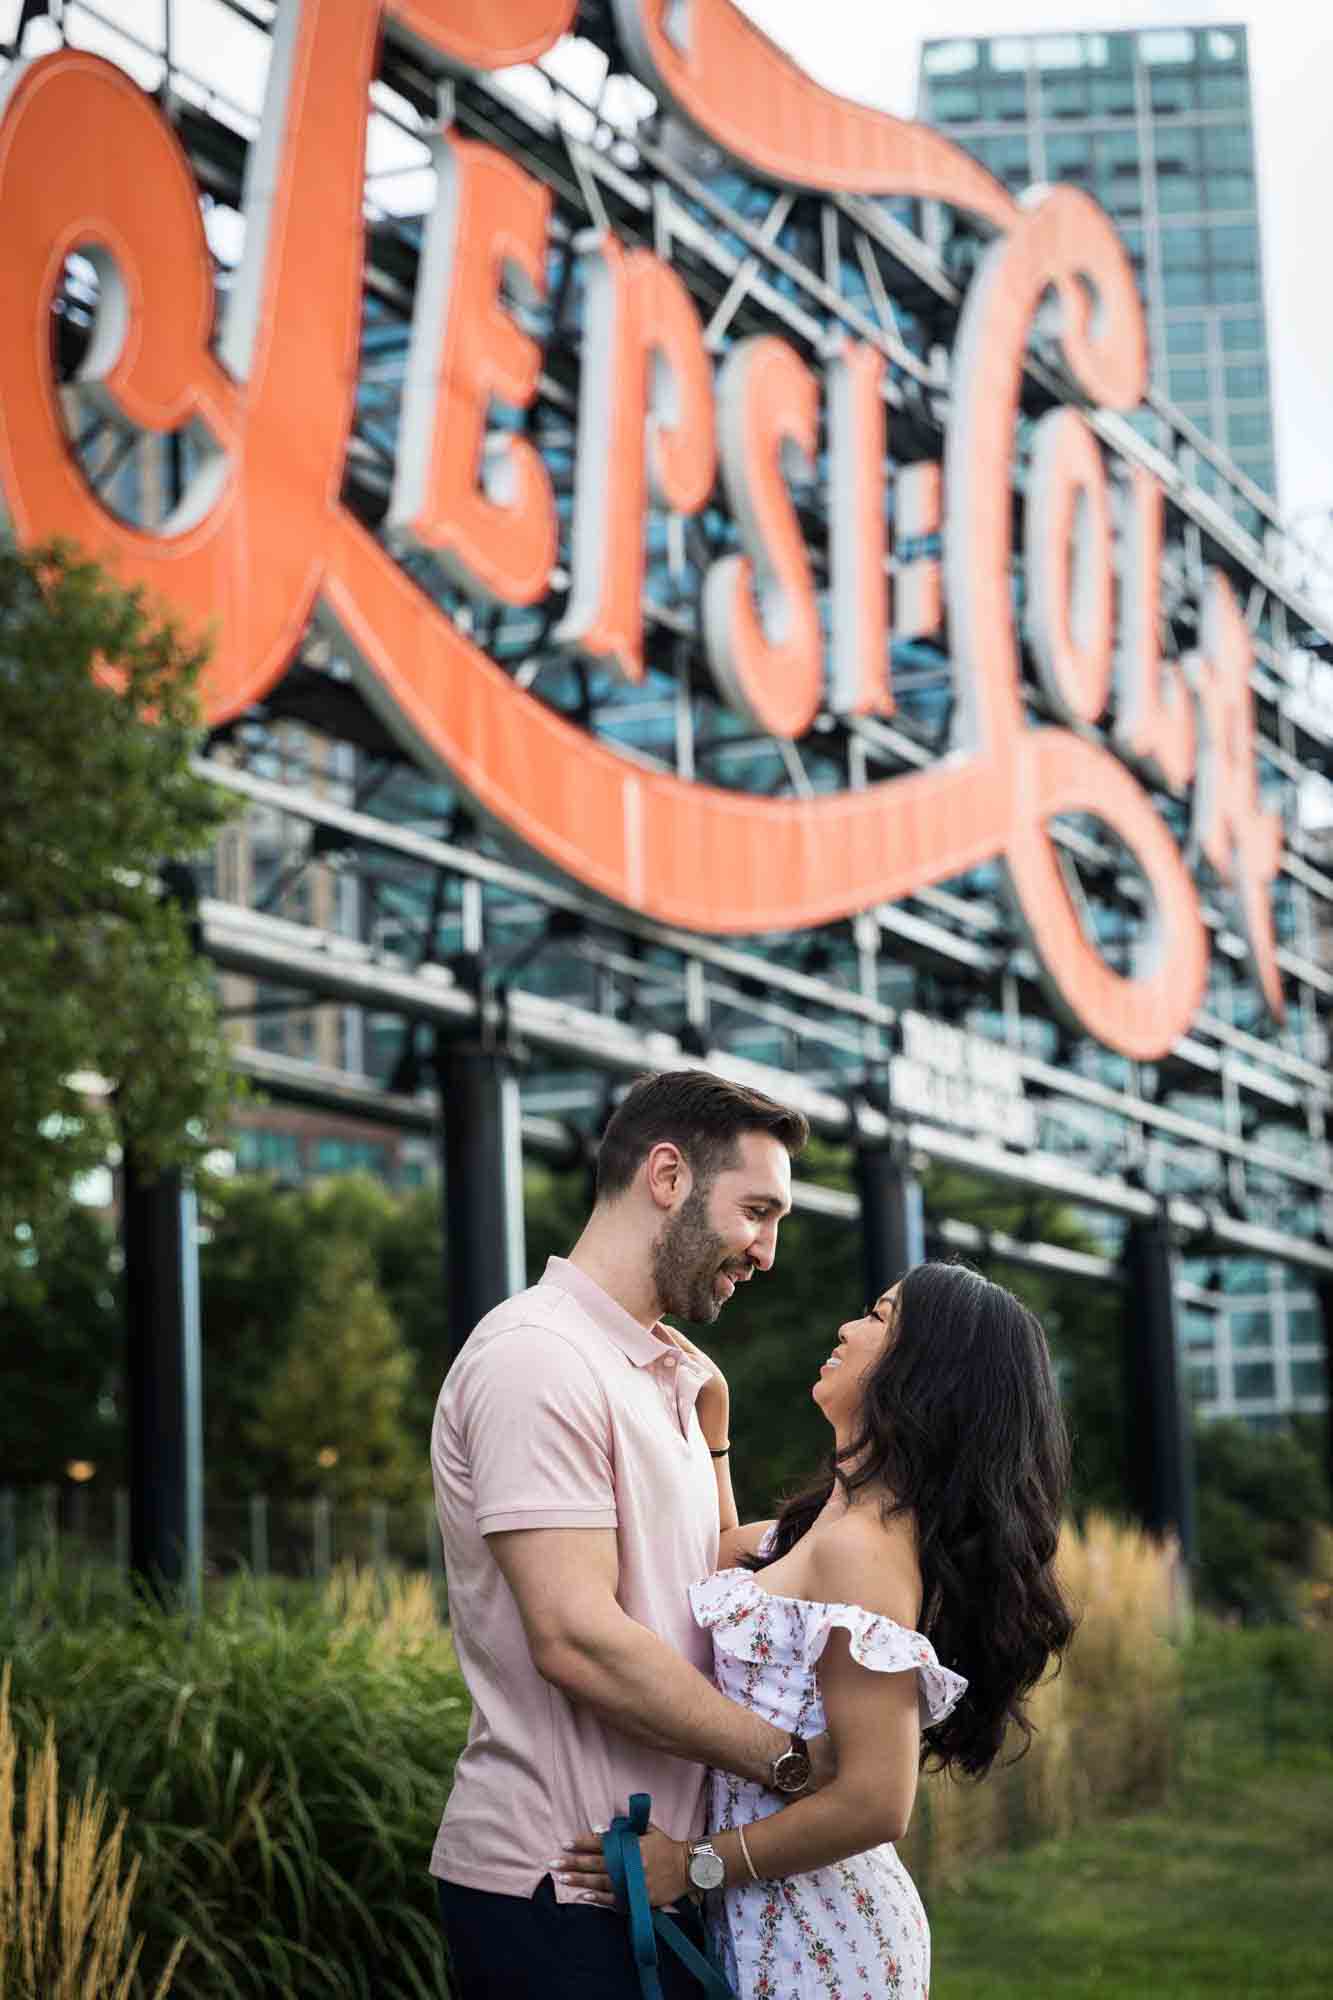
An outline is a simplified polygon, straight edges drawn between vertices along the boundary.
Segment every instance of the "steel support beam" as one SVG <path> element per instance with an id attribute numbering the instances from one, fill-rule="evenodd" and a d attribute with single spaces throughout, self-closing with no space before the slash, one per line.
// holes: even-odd
<path id="1" fill-rule="evenodd" d="M 861 1208 L 863 1263 L 867 1299 L 872 1301 L 925 1257 L 925 1224 L 922 1191 L 905 1147 L 895 1146 L 863 1146 L 856 1149 L 855 1170 Z"/>
<path id="2" fill-rule="evenodd" d="M 1322 1322 L 1325 1366 L 1325 1463 L 1330 1485 L 1333 1486 L 1333 1277 L 1323 1277 L 1316 1282 L 1315 1289 Z"/>
<path id="3" fill-rule="evenodd" d="M 451 1356 L 456 1354 L 477 1322 L 504 1299 L 526 1285 L 522 1174 L 522 1139 L 518 1083 L 512 1059 L 501 1047 L 436 1031 L 435 1060 L 440 1095 L 444 1217 L 444 1277 Z"/>
<path id="4" fill-rule="evenodd" d="M 1134 1222 L 1126 1233 L 1123 1354 L 1126 1368 L 1127 1476 L 1129 1503 L 1150 1533 L 1175 1536 L 1187 1562 L 1193 1562 L 1196 1551 L 1193 1451 L 1189 1409 L 1181 1387 L 1176 1291 L 1176 1253 L 1169 1214 L 1163 1206 L 1150 1218 Z"/>
<path id="5" fill-rule="evenodd" d="M 126 1310 L 129 1437 L 130 1569 L 156 1594 L 181 1593 L 192 1606 L 200 1602 L 203 1527 L 202 1394 L 197 1229 L 194 1190 L 178 1171 L 149 1178 L 140 1171 L 127 1148 L 122 1171 L 121 1197 Z"/>

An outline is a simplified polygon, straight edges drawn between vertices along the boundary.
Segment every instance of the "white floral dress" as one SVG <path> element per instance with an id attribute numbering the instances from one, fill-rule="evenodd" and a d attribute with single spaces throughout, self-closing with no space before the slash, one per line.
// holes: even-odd
<path id="1" fill-rule="evenodd" d="M 892 1845 L 887 1844 L 816 1871 L 783 1879 L 729 1884 L 719 1898 L 711 1898 L 710 1929 L 729 1981 L 741 2000 L 928 2000 L 930 1964 L 929 1929 L 920 1898 Z M 815 1668 L 835 1628 L 848 1630 L 852 1656 L 877 1672 L 918 1671 L 923 1726 L 943 1720 L 966 1690 L 966 1680 L 941 1665 L 925 1637 L 857 1606 L 770 1595 L 750 1571 L 734 1569 L 718 1572 L 690 1588 L 695 1620 L 712 1634 L 716 1682 L 722 1692 L 782 1729 L 810 1738 L 826 1728 Z M 708 1826 L 715 1831 L 747 1824 L 780 1808 L 784 1801 L 758 1784 L 716 1771 L 710 1773 Z"/>

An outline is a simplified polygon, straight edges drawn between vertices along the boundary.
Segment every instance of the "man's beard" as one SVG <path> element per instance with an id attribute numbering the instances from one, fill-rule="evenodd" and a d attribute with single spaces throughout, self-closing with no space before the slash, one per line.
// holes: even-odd
<path id="1" fill-rule="evenodd" d="M 652 1269 L 661 1312 L 673 1314 L 694 1323 L 709 1324 L 717 1318 L 723 1302 L 714 1291 L 716 1277 L 729 1263 L 726 1241 L 711 1228 L 708 1217 L 708 1189 L 696 1185 L 687 1196 L 679 1211 L 666 1222 L 652 1250 Z"/>

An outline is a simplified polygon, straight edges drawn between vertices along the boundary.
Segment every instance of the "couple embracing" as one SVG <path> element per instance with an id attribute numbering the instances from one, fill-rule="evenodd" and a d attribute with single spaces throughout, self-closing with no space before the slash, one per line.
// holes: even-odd
<path id="1" fill-rule="evenodd" d="M 474 1705 L 470 1732 L 432 1857 L 456 2000 L 637 2000 L 639 1985 L 625 1916 L 616 1909 L 598 1837 L 634 1793 L 651 1793 L 654 1829 L 641 1842 L 648 1897 L 702 1944 L 705 1929 L 738 2000 L 926 2000 L 930 1936 L 919 1898 L 892 1845 L 906 1831 L 922 1758 L 974 1777 L 984 1773 L 1072 1624 L 1052 1569 L 1068 1474 L 1068 1444 L 1041 1326 L 1013 1295 L 963 1267 L 925 1263 L 830 1332 L 811 1394 L 834 1434 L 829 1469 L 768 1522 L 739 1524 L 731 1486 L 726 1378 L 665 1316 L 709 1325 L 739 1285 L 771 1269 L 806 1123 L 799 1113 L 701 1071 L 643 1078 L 611 1117 L 598 1155 L 596 1206 L 576 1246 L 476 1327 L 446 1379 L 435 1414 L 432 1461 L 457 1653 Z M 700 1989 L 678 1959 L 661 1954 L 665 2000 L 696 2000 Z"/>

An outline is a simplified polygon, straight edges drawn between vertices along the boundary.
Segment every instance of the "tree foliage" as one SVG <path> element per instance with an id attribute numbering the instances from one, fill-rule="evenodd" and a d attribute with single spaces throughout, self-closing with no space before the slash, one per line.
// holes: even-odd
<path id="1" fill-rule="evenodd" d="M 412 1361 L 376 1281 L 366 1246 L 343 1236 L 329 1243 L 315 1263 L 310 1286 L 298 1306 L 285 1352 L 271 1372 L 247 1438 L 258 1456 L 262 1483 L 297 1498 L 319 1494 L 356 1507 L 373 1501 L 398 1503 L 425 1489 L 424 1439 L 412 1439 L 404 1422 L 413 1372 Z"/>
<path id="2" fill-rule="evenodd" d="M 144 602 L 62 544 L 24 552 L 0 542 L 0 919 L 4 972 L 0 987 L 0 1294 L 19 1284 L 44 1229 L 57 1224 L 71 1179 L 103 1162 L 118 1135 L 150 1169 L 189 1161 L 200 1153 L 230 1094 L 226 1055 L 209 979 L 191 946 L 186 915 L 160 888 L 159 869 L 204 849 L 233 809 L 190 769 L 200 730 L 197 687 L 204 656 Z M 112 1086 L 118 1132 L 79 1078 L 90 1073 Z"/>
<path id="3" fill-rule="evenodd" d="M 61 1481 L 67 1461 L 83 1458 L 96 1466 L 98 1479 L 111 1486 L 125 1478 L 124 1327 L 116 1253 L 110 1225 L 95 1212 L 68 1198 L 61 1204 L 52 1202 L 46 1226 L 5 1305 L 0 1342 L 0 1485 L 37 1486 Z"/>

